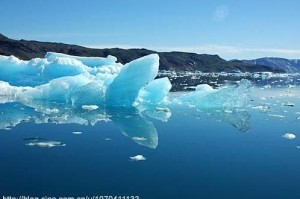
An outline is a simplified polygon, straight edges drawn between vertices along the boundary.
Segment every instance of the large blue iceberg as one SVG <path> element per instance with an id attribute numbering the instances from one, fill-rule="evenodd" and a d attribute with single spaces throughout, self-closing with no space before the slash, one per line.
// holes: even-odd
<path id="1" fill-rule="evenodd" d="M 242 131 L 247 131 L 248 115 L 241 109 L 248 100 L 250 82 L 244 79 L 237 85 L 228 85 L 215 89 L 206 84 L 198 85 L 195 91 L 171 93 L 170 91 L 172 86 L 168 78 L 157 78 L 159 67 L 159 57 L 156 53 L 132 61 L 124 65 L 117 62 L 117 58 L 110 56 L 106 58 L 94 57 L 80 57 L 48 52 L 44 58 L 36 58 L 29 61 L 24 61 L 12 56 L 0 56 L 0 106 L 1 112 L 0 129 L 10 129 L 23 122 L 67 124 L 72 123 L 83 125 L 94 125 L 100 121 L 112 121 L 124 135 L 130 138 L 138 144 L 152 148 L 156 148 L 158 144 L 158 135 L 155 127 L 151 120 L 152 118 L 166 123 L 171 117 L 173 108 L 177 106 L 187 106 L 187 108 L 194 108 L 213 117 L 227 122 Z"/>
<path id="2" fill-rule="evenodd" d="M 214 89 L 208 85 L 199 85 L 194 92 L 182 93 L 178 96 L 174 97 L 168 95 L 172 86 L 168 78 L 162 78 L 156 79 L 159 69 L 159 56 L 155 54 L 148 55 L 132 61 L 124 65 L 117 62 L 117 58 L 113 56 L 108 56 L 107 58 L 95 57 L 84 57 L 72 56 L 59 53 L 48 52 L 44 58 L 36 58 L 29 61 L 24 61 L 12 56 L 0 56 L 0 91 L 1 101 L 22 103 L 31 107 L 34 101 L 39 100 L 50 102 L 73 105 L 73 106 L 85 104 L 90 105 L 97 105 L 101 107 L 135 107 L 142 111 L 155 108 L 157 106 L 167 106 L 173 103 L 184 103 L 201 108 L 226 108 L 239 107 L 243 106 L 247 95 L 247 91 L 249 87 L 249 82 L 245 79 L 237 86 L 226 86 L 218 89 Z"/>

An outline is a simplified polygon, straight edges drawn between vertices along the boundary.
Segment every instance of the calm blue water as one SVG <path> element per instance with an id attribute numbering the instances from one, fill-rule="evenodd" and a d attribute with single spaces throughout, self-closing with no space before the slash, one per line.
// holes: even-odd
<path id="1" fill-rule="evenodd" d="M 66 197 L 111 195 L 115 196 L 134 195 L 144 199 L 200 198 L 207 199 L 221 198 L 240 199 L 268 198 L 277 199 L 300 199 L 300 146 L 300 127 L 300 90 L 296 88 L 290 92 L 285 89 L 254 89 L 248 106 L 238 110 L 199 110 L 199 108 L 176 105 L 169 107 L 172 113 L 170 117 L 158 112 L 141 115 L 134 110 L 98 110 L 88 111 L 80 109 L 54 108 L 44 104 L 34 108 L 15 103 L 0 104 L 0 196 L 62 196 Z M 51 147 L 31 146 L 38 141 L 59 141 L 58 146 Z M 144 155 L 146 161 L 134 161 L 129 158 L 136 155 Z M 296 139 L 286 139 L 282 137 L 285 133 L 292 133 L 296 135 Z M 83 133 L 79 135 L 73 134 L 75 130 Z"/>

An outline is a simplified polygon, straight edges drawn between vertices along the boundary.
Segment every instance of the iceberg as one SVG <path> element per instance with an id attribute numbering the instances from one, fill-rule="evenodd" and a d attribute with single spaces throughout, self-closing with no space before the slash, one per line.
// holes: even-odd
<path id="1" fill-rule="evenodd" d="M 249 97 L 251 84 L 249 80 L 242 79 L 238 85 L 226 85 L 222 87 L 214 90 L 211 86 L 207 85 L 197 85 L 196 90 L 180 97 L 180 101 L 200 108 L 225 108 L 223 109 L 230 108 L 239 108 L 245 106 Z"/>
<path id="2" fill-rule="evenodd" d="M 140 58 L 129 63 L 124 66 L 121 71 L 118 75 L 108 87 L 106 94 L 106 102 L 108 105 L 119 106 L 131 106 L 134 102 L 138 96 L 139 92 L 144 86 L 151 81 L 157 76 L 159 67 L 159 58 L 157 54 L 153 54 Z"/>
<path id="3" fill-rule="evenodd" d="M 65 147 L 66 145 L 59 141 L 54 141 L 41 138 L 37 137 L 33 137 L 35 138 L 26 138 L 24 139 L 25 143 L 26 146 L 37 147 L 47 148 L 58 147 Z"/>
<path id="4" fill-rule="evenodd" d="M 142 155 L 137 155 L 135 156 L 130 157 L 131 160 L 136 161 L 143 161 L 147 159 Z"/>
<path id="5" fill-rule="evenodd" d="M 122 133 L 138 144 L 152 148 L 156 148 L 158 144 L 158 136 L 154 125 L 146 118 L 151 118 L 166 122 L 170 119 L 174 105 L 180 104 L 210 113 L 214 110 L 219 110 L 212 116 L 221 119 L 231 124 L 242 131 L 247 131 L 248 114 L 238 110 L 245 106 L 249 96 L 250 81 L 242 79 L 238 85 L 226 85 L 216 89 L 206 84 L 198 85 L 195 91 L 172 94 L 170 92 L 172 86 L 168 78 L 157 78 L 159 67 L 159 56 L 155 54 L 148 55 L 132 61 L 124 65 L 117 63 L 117 58 L 110 56 L 105 58 L 97 57 L 80 57 L 50 52 L 43 58 L 36 58 L 29 61 L 24 61 L 12 56 L 0 56 L 0 105 L 2 117 L 0 123 L 0 129 L 11 128 L 23 122 L 46 123 L 74 123 L 82 125 L 94 125 L 100 121 L 112 121 L 119 127 Z M 240 120 L 232 119 L 234 115 L 240 115 Z"/>
<path id="6" fill-rule="evenodd" d="M 81 135 L 83 133 L 80 131 L 73 131 L 72 134 L 77 135 Z"/>
<path id="7" fill-rule="evenodd" d="M 82 109 L 91 111 L 94 110 L 98 109 L 99 107 L 96 105 L 82 105 Z"/>
<path id="8" fill-rule="evenodd" d="M 36 58 L 29 61 L 24 61 L 17 58 L 13 56 L 8 57 L 4 56 L 0 56 L 0 69 L 1 67 L 0 79 L 7 82 L 12 85 L 19 86 L 34 86 L 41 85 L 48 82 L 53 79 L 66 76 L 72 76 L 80 74 L 86 72 L 87 70 L 86 66 L 81 63 L 81 62 L 74 59 L 64 58 L 60 58 L 53 61 L 49 61 L 45 59 Z"/>
<path id="9" fill-rule="evenodd" d="M 104 58 L 98 57 L 83 57 L 67 55 L 59 53 L 48 52 L 44 58 L 36 58 L 29 61 L 24 61 L 12 56 L 0 56 L 0 94 L 2 102 L 16 102 L 31 106 L 31 101 L 40 100 L 53 103 L 58 103 L 71 104 L 72 106 L 93 105 L 100 107 L 135 107 L 142 113 L 148 109 L 154 110 L 156 106 L 164 108 L 170 104 L 176 102 L 188 104 L 200 108 L 225 108 L 243 107 L 248 97 L 250 84 L 248 80 L 243 80 L 237 85 L 224 86 L 218 89 L 214 89 L 208 85 L 203 84 L 197 86 L 195 91 L 178 96 L 175 98 L 169 97 L 169 92 L 172 86 L 168 78 L 160 78 L 156 79 L 159 69 L 159 56 L 155 54 L 148 55 L 132 61 L 124 65 L 117 63 L 117 58 L 112 56 Z"/>
<path id="10" fill-rule="evenodd" d="M 106 58 L 94 57 L 81 57 L 66 55 L 59 53 L 47 53 L 45 58 L 38 58 L 27 61 L 20 60 L 13 56 L 0 56 L 0 67 L 1 71 L 0 76 L 0 95 L 16 101 L 16 102 L 27 103 L 34 100 L 42 100 L 75 105 L 77 104 L 81 105 L 88 104 L 107 106 L 125 106 L 129 107 L 133 105 L 137 98 L 148 103 L 155 104 L 159 103 L 169 92 L 171 85 L 167 78 L 158 79 L 154 80 L 158 73 L 159 63 L 159 58 L 157 54 L 149 55 L 132 61 L 124 65 L 116 63 L 117 59 L 111 55 Z"/>
<path id="11" fill-rule="evenodd" d="M 289 139 L 292 140 L 290 139 L 295 139 L 296 137 L 296 135 L 292 133 L 285 133 L 285 134 L 281 136 L 284 138 Z"/>
<path id="12" fill-rule="evenodd" d="M 7 82 L 11 85 L 18 86 L 35 86 L 44 84 L 54 79 L 67 76 L 73 76 L 86 73 L 95 75 L 99 72 L 106 73 L 118 73 L 123 65 L 116 62 L 116 58 L 112 56 L 108 56 L 107 58 L 83 57 L 79 57 L 67 55 L 59 53 L 47 53 L 45 58 L 35 58 L 29 61 L 24 61 L 17 58 L 13 56 L 4 56 L 0 55 L 0 67 L 1 71 L 0 76 L 0 80 Z"/>

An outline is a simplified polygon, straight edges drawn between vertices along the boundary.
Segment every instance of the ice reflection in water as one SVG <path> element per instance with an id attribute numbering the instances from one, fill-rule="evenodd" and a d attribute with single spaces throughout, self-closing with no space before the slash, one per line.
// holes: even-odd
<path id="1" fill-rule="evenodd" d="M 158 147 L 158 132 L 153 123 L 153 119 L 163 122 L 168 122 L 172 115 L 172 111 L 180 105 L 180 110 L 192 110 L 196 111 L 195 118 L 203 115 L 216 121 L 220 121 L 228 124 L 242 132 L 249 132 L 250 128 L 249 123 L 251 113 L 256 112 L 264 115 L 266 120 L 276 117 L 281 120 L 285 120 L 299 122 L 299 118 L 300 112 L 298 103 L 299 95 L 297 94 L 299 90 L 295 88 L 287 94 L 284 89 L 280 90 L 268 89 L 252 88 L 251 96 L 251 100 L 247 100 L 248 92 L 238 92 L 245 94 L 242 101 L 237 101 L 243 103 L 237 107 L 235 106 L 224 106 L 224 104 L 228 104 L 232 98 L 228 92 L 227 98 L 223 96 L 223 103 L 211 103 L 211 106 L 203 106 L 203 104 L 191 103 L 182 103 L 177 101 L 179 93 L 175 97 L 169 96 L 169 103 L 161 104 L 157 106 L 144 106 L 142 110 L 135 107 L 115 107 L 101 106 L 96 109 L 82 109 L 83 105 L 76 106 L 37 100 L 22 103 L 11 100 L 4 97 L 0 98 L 0 129 L 8 130 L 16 126 L 21 123 L 28 122 L 39 124 L 47 123 L 62 124 L 68 124 L 91 125 L 93 126 L 99 122 L 112 122 L 119 128 L 122 133 L 136 143 L 154 149 Z M 47 140 L 32 138 L 32 141 L 26 141 L 26 145 L 31 146 L 50 147 L 65 145 L 59 141 Z M 210 97 L 220 98 L 219 93 L 213 93 L 217 96 L 202 96 L 202 100 L 211 101 Z M 287 103 L 295 105 L 293 106 L 286 106 Z M 273 93 L 270 96 L 269 92 Z"/>
<path id="2" fill-rule="evenodd" d="M 102 121 L 107 122 L 112 121 L 120 130 L 122 134 L 133 140 L 135 143 L 154 149 L 158 146 L 158 134 L 153 122 L 149 119 L 155 119 L 163 122 L 167 122 L 171 116 L 172 105 L 161 107 L 149 107 L 142 111 L 134 107 L 100 107 L 94 110 L 84 110 L 81 105 L 75 106 L 66 106 L 66 104 L 53 103 L 37 100 L 26 104 L 10 102 L 0 104 L 1 116 L 0 125 L 0 129 L 7 129 L 12 128 L 21 123 L 28 122 L 39 124 L 47 123 L 62 124 L 94 125 Z M 226 109 L 222 108 L 211 108 L 209 109 L 202 109 L 201 112 L 218 121 L 220 120 L 230 124 L 242 132 L 246 132 L 249 128 L 248 122 L 249 118 L 249 114 L 244 109 L 236 109 L 230 108 Z M 58 141 L 47 140 L 40 138 L 30 138 L 26 140 L 26 145 L 31 146 L 47 147 L 64 146 L 64 144 Z"/>

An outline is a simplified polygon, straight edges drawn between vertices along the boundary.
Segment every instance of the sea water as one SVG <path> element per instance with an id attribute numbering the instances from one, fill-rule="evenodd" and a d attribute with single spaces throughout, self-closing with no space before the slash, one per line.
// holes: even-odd
<path id="1" fill-rule="evenodd" d="M 250 99 L 246 107 L 235 109 L 206 109 L 180 104 L 171 104 L 167 116 L 162 108 L 155 111 L 156 117 L 141 116 L 134 110 L 120 110 L 106 111 L 65 108 L 65 112 L 56 116 L 58 110 L 49 107 L 49 113 L 38 114 L 38 108 L 30 109 L 18 103 L 5 103 L 0 105 L 0 196 L 11 197 L 74 197 L 133 196 L 145 199 L 201 198 L 208 199 L 220 198 L 241 199 L 253 198 L 292 199 L 300 198 L 299 184 L 300 184 L 300 88 L 269 88 L 257 87 L 251 89 Z M 296 135 L 291 137 L 285 136 L 286 133 Z M 181 93 L 172 93 L 173 96 Z"/>

